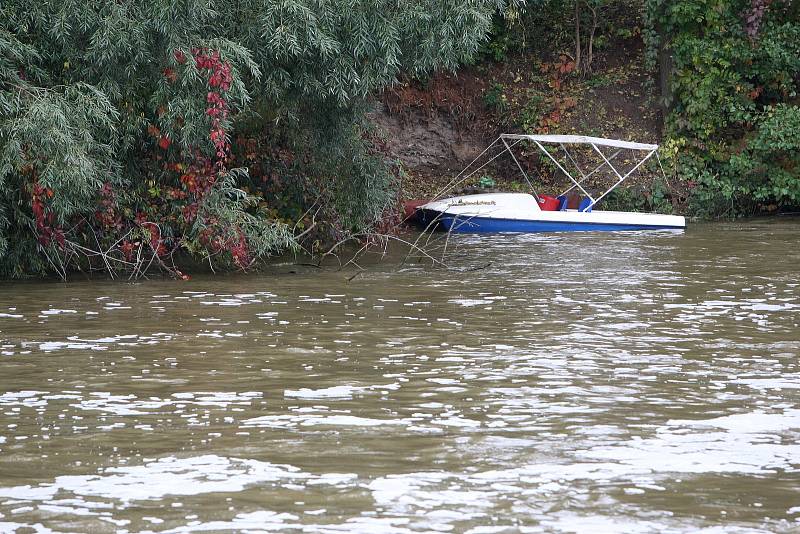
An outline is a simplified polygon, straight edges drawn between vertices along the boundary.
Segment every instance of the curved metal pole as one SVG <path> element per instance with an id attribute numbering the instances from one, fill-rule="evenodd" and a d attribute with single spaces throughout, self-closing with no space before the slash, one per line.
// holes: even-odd
<path id="1" fill-rule="evenodd" d="M 476 157 L 452 180 L 433 197 L 432 201 L 437 199 L 445 192 L 466 180 L 485 167 L 490 163 L 502 155 L 507 150 L 502 150 L 483 164 L 465 176 L 461 177 L 467 170 L 493 146 L 502 138 L 499 137 L 494 141 Z M 512 146 L 517 144 L 522 140 L 517 140 Z M 505 145 L 505 140 L 502 141 Z"/>
<path id="2" fill-rule="evenodd" d="M 453 187 L 459 183 L 458 181 L 459 177 L 471 167 L 474 163 L 494 146 L 500 138 L 499 136 L 477 156 L 460 172 L 443 188 L 435 194 L 432 200 L 435 200 L 439 198 L 439 196 L 452 187 Z M 465 177 L 466 180 L 471 174 Z M 480 167 L 476 170 L 478 170 L 482 167 Z"/>

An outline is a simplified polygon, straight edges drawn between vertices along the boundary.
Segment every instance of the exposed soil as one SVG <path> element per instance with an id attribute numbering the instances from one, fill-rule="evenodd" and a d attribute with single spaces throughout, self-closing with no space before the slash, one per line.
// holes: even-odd
<path id="1" fill-rule="evenodd" d="M 424 114 L 416 110 L 402 116 L 388 112 L 381 103 L 382 109 L 372 114 L 371 118 L 386 134 L 386 146 L 394 156 L 398 157 L 407 169 L 419 172 L 427 172 L 435 174 L 444 174 L 457 169 L 462 161 L 467 161 L 483 149 L 483 135 L 474 135 L 467 129 L 460 128 L 453 123 L 452 118 L 442 114 Z"/>

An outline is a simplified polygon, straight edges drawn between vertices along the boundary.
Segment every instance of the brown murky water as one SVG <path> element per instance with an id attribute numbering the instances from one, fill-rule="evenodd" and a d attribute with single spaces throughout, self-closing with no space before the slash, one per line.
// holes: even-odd
<path id="1" fill-rule="evenodd" d="M 277 266 L 270 275 L 197 278 L 189 282 L 4 284 L 0 286 L 0 531 L 77 532 L 144 531 L 465 532 L 782 532 L 800 529 L 800 221 L 787 220 L 692 226 L 687 233 L 484 236 L 452 236 L 446 268 L 400 263 L 392 254 L 349 282 L 354 270 L 289 273 L 293 266 Z"/>

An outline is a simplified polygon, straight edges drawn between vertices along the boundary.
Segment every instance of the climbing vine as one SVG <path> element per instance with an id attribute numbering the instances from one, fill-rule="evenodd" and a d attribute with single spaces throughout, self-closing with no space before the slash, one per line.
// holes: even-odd
<path id="1" fill-rule="evenodd" d="M 729 216 L 791 208 L 800 205 L 800 100 L 800 18 L 797 7 L 789 0 L 690 0 L 675 3 L 662 0 L 646 0 L 648 65 L 666 81 L 660 89 L 666 115 L 665 160 L 689 190 L 690 210 L 708 216 Z"/>

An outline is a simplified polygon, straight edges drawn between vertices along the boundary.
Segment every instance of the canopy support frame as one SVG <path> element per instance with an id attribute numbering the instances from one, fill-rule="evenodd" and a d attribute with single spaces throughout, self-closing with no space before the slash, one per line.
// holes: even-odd
<path id="1" fill-rule="evenodd" d="M 574 186 L 579 188 L 586 196 L 592 200 L 592 206 L 595 202 L 594 199 L 580 184 L 549 152 L 539 141 L 534 139 L 534 142 L 542 152 L 548 156 L 553 162 L 574 184 Z"/>
<path id="2" fill-rule="evenodd" d="M 434 200 L 437 199 L 449 189 L 462 183 L 471 177 L 490 163 L 500 157 L 505 151 L 510 149 L 502 135 L 496 139 L 467 165 L 462 171 L 433 197 Z M 465 176 L 464 173 L 495 145 L 498 141 L 502 141 L 505 146 L 505 149 L 500 151 L 481 165 Z M 520 143 L 523 139 L 518 139 L 510 146 L 512 147 Z"/>
<path id="3" fill-rule="evenodd" d="M 590 172 L 588 174 L 584 174 L 582 170 L 571 154 L 566 148 L 563 144 L 560 144 L 565 153 L 570 160 L 581 175 L 583 177 L 578 181 L 582 183 L 593 175 L 605 165 L 605 162 L 602 162 L 598 165 Z M 612 160 L 621 153 L 623 149 L 619 149 L 610 156 L 608 160 Z M 573 185 L 567 189 L 558 196 L 565 195 L 577 186 Z"/>
<path id="4" fill-rule="evenodd" d="M 555 164 L 557 168 L 569 178 L 573 185 L 560 194 L 565 195 L 577 187 L 591 202 L 583 211 L 588 211 L 615 189 L 655 154 L 658 159 L 658 145 L 640 143 L 586 136 L 564 135 L 500 134 L 495 140 L 466 166 L 455 178 L 436 194 L 435 199 L 454 186 L 468 179 L 506 152 L 510 154 L 514 162 L 524 178 L 537 202 L 541 202 L 541 198 L 537 193 L 531 181 L 512 148 L 523 141 L 530 141 Z M 619 180 L 595 199 L 581 184 L 607 165 Z M 602 158 L 602 162 L 586 174 L 566 146 L 569 144 L 575 145 L 580 144 L 591 146 Z M 646 152 L 645 156 L 623 175 L 611 162 L 625 150 Z M 580 179 L 576 179 L 543 145 L 548 143 L 559 145 L 580 175 Z M 502 141 L 503 149 L 479 166 L 467 173 L 498 141 Z M 606 146 L 618 149 L 608 158 L 599 146 Z"/>
<path id="5" fill-rule="evenodd" d="M 515 155 L 506 141 L 506 139 L 501 136 L 501 139 L 507 150 L 516 164 L 518 168 L 521 172 L 529 186 L 533 195 L 537 202 L 541 202 L 540 198 L 537 193 L 531 182 Z M 522 140 L 517 140 L 512 146 L 518 144 Z"/>
<path id="6" fill-rule="evenodd" d="M 598 152 L 605 162 L 617 176 L 619 180 L 595 200 L 594 199 L 586 209 L 588 210 L 593 207 L 599 201 L 610 193 L 615 189 L 636 170 L 655 154 L 657 153 L 657 148 L 651 150 L 632 168 L 624 175 L 621 175 L 617 170 L 610 162 L 603 153 L 596 145 L 592 144 L 592 147 Z"/>

